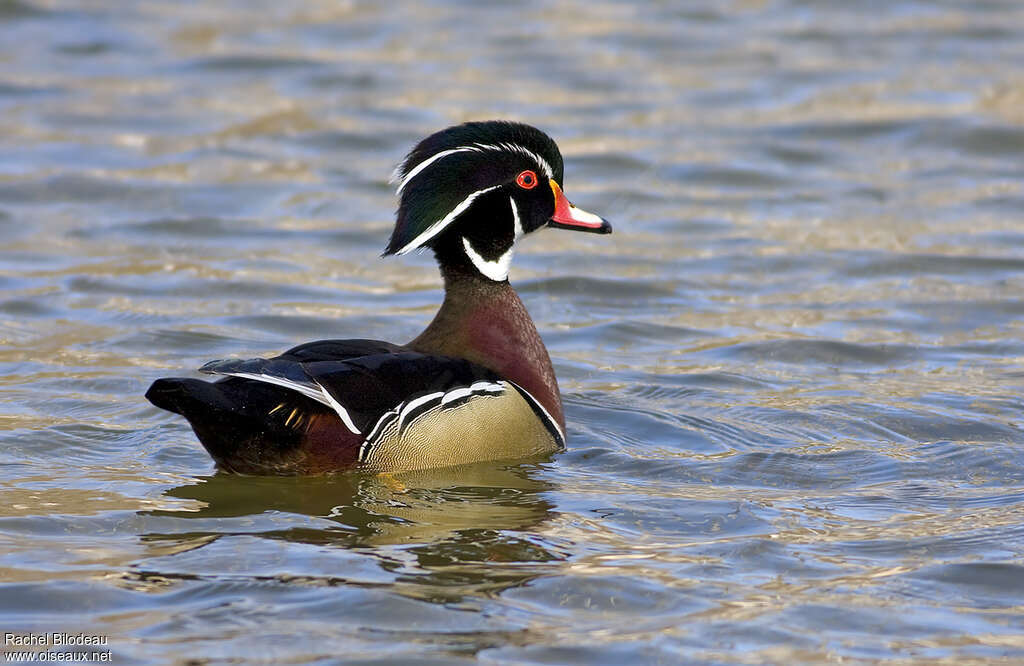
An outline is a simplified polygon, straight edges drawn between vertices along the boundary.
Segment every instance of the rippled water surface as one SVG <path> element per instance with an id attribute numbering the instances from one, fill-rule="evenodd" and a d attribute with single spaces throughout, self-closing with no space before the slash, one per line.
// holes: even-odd
<path id="1" fill-rule="evenodd" d="M 1015 1 L 822 3 L 800 0 L 670 3 L 95 2 L 86 0 L 0 0 L 0 632 L 82 632 L 106 635 L 115 662 L 226 661 L 424 663 L 1022 663 L 1024 646 L 1024 5 Z M 429 321 L 440 300 L 440 280 L 429 255 L 380 259 L 396 208 L 388 173 L 417 139 L 452 122 L 493 117 L 523 120 L 551 132 L 564 150 L 568 195 L 616 224 L 610 238 L 547 231 L 526 241 L 511 275 L 549 346 L 566 400 L 570 449 L 551 459 L 386 477 L 250 478 L 219 475 L 183 420 L 150 406 L 141 396 L 155 377 L 186 374 L 210 358 L 271 354 L 310 338 L 359 336 L 407 342 Z"/>

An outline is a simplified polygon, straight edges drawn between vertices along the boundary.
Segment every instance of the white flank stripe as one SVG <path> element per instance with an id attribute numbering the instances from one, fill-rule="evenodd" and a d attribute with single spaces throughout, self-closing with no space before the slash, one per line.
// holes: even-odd
<path id="1" fill-rule="evenodd" d="M 441 401 L 441 405 L 443 406 L 453 401 L 474 394 L 470 387 L 465 387 L 446 392 Z"/>
<path id="2" fill-rule="evenodd" d="M 486 380 L 476 382 L 468 387 L 461 387 L 444 393 L 438 392 L 422 396 L 408 403 L 402 403 L 381 416 L 360 447 L 359 462 L 366 462 L 369 456 L 378 443 L 377 440 L 384 426 L 397 417 L 396 433 L 400 433 L 406 419 L 412 411 L 424 404 L 441 397 L 439 406 L 443 407 L 447 403 L 469 395 L 487 393 L 501 393 L 507 390 L 508 383 L 497 383 Z"/>
<path id="3" fill-rule="evenodd" d="M 374 427 L 366 438 L 361 446 L 358 458 L 360 462 L 365 462 L 370 452 L 377 443 L 378 431 L 381 427 L 389 418 L 397 415 L 402 406 L 401 404 L 394 409 L 384 413 L 378 420 Z"/>
<path id="4" fill-rule="evenodd" d="M 480 381 L 468 387 L 459 388 L 445 393 L 441 401 L 442 406 L 461 398 L 480 393 L 497 393 L 504 392 L 505 387 L 501 385 L 485 381 Z"/>
<path id="5" fill-rule="evenodd" d="M 411 411 L 423 404 L 439 398 L 443 396 L 444 392 L 438 392 L 422 396 L 406 404 L 399 415 L 397 426 L 397 431 L 400 433 L 405 419 Z"/>
<path id="6" fill-rule="evenodd" d="M 371 441 L 377 436 L 377 432 L 380 427 L 390 416 L 397 416 L 403 405 L 401 402 L 397 407 L 382 414 L 366 439 L 367 443 Z"/>
<path id="7" fill-rule="evenodd" d="M 500 282 L 507 279 L 509 270 L 517 243 L 523 235 L 523 230 L 516 203 L 514 199 L 510 197 L 510 201 L 514 220 L 514 236 L 512 244 L 507 251 L 495 260 L 486 260 L 474 249 L 468 239 L 463 237 L 463 244 L 467 255 L 479 272 L 491 280 Z"/>
<path id="8" fill-rule="evenodd" d="M 399 255 L 405 254 L 427 242 L 445 228 L 470 206 L 475 199 L 481 195 L 492 190 L 497 189 L 501 185 L 495 185 L 472 193 L 461 202 L 450 212 L 444 217 L 431 225 L 423 232 L 395 253 Z"/>

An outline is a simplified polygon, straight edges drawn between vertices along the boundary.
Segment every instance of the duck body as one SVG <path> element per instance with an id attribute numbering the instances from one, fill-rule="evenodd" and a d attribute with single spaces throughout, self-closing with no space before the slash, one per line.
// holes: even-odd
<path id="1" fill-rule="evenodd" d="M 446 299 L 433 324 L 408 345 L 361 339 L 317 341 L 303 344 L 271 359 L 238 359 L 208 362 L 200 371 L 225 377 L 215 383 L 181 377 L 157 380 L 146 395 L 156 406 L 184 415 L 221 469 L 248 474 L 309 474 L 356 468 L 372 471 L 401 471 L 453 465 L 491 459 L 511 459 L 551 453 L 564 448 L 564 417 L 554 373 L 546 350 L 517 293 L 506 283 L 477 283 L 469 276 L 450 277 Z M 465 298 L 466 289 L 486 291 L 486 298 Z"/>
<path id="2" fill-rule="evenodd" d="M 431 324 L 407 345 L 360 339 L 316 341 L 300 345 L 274 358 L 220 360 L 207 363 L 199 371 L 223 377 L 214 383 L 185 377 L 156 380 L 145 395 L 154 405 L 184 416 L 221 470 L 252 474 L 311 474 L 353 469 L 392 472 L 553 453 L 565 447 L 565 425 L 559 389 L 549 355 L 523 303 L 507 281 L 507 270 L 519 238 L 546 225 L 608 234 L 610 227 L 603 219 L 572 207 L 561 193 L 562 159 L 553 141 L 537 129 L 514 123 L 494 121 L 456 126 L 430 136 L 415 147 L 396 173 L 401 199 L 396 227 L 385 254 L 402 254 L 422 246 L 434 250 L 444 279 L 446 298 Z"/>

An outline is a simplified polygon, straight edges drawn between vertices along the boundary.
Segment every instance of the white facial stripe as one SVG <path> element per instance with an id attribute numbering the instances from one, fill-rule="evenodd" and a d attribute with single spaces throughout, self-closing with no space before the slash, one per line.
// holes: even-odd
<path id="1" fill-rule="evenodd" d="M 465 152 L 480 152 L 480 149 L 474 146 L 465 146 L 439 152 L 424 160 L 402 177 L 395 194 L 401 194 L 406 184 L 423 170 L 435 162 L 447 156 L 458 153 Z M 398 167 L 393 177 L 394 181 L 398 179 L 397 177 L 404 165 L 404 163 Z"/>
<path id="2" fill-rule="evenodd" d="M 542 157 L 538 154 L 520 145 L 510 143 L 488 144 L 482 144 L 476 143 L 475 146 L 482 150 L 493 150 L 519 153 L 527 156 L 534 160 L 548 178 L 553 178 L 553 172 L 549 163 Z"/>
<path id="3" fill-rule="evenodd" d="M 538 154 L 520 145 L 509 143 L 487 144 L 476 143 L 471 145 L 457 147 L 439 152 L 423 160 L 413 168 L 403 177 L 400 172 L 408 165 L 404 162 L 396 168 L 391 177 L 391 182 L 400 182 L 395 193 L 400 195 L 408 183 L 421 172 L 435 162 L 450 155 L 465 152 L 502 151 L 522 154 L 532 159 L 549 178 L 553 178 L 553 171 L 549 163 Z"/>
<path id="4" fill-rule="evenodd" d="M 396 254 L 400 255 L 405 254 L 427 242 L 439 233 L 445 228 L 470 206 L 475 199 L 481 195 L 492 190 L 497 189 L 501 185 L 496 185 L 472 193 L 468 196 L 443 218 L 432 224 L 424 231 L 407 244 L 398 250 Z"/>
<path id="5" fill-rule="evenodd" d="M 515 200 L 510 197 L 510 201 L 514 220 L 514 237 L 511 245 L 508 250 L 497 259 L 492 261 L 483 258 L 472 246 L 468 239 L 463 237 L 463 246 L 468 257 L 479 272 L 491 280 L 500 282 L 506 280 L 517 243 L 523 235 L 523 229 Z"/>

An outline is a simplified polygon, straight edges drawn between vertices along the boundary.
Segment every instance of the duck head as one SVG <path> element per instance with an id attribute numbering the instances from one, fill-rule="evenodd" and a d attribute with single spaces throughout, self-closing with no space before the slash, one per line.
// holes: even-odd
<path id="1" fill-rule="evenodd" d="M 602 218 L 572 205 L 563 193 L 563 161 L 556 143 L 542 131 L 524 124 L 503 121 L 470 122 L 442 130 L 419 142 L 393 174 L 400 200 L 396 225 L 384 255 L 404 254 L 418 248 L 431 247 L 441 265 L 468 270 L 496 282 L 506 281 L 517 241 L 525 235 L 545 227 L 609 234 L 612 226 Z"/>

